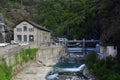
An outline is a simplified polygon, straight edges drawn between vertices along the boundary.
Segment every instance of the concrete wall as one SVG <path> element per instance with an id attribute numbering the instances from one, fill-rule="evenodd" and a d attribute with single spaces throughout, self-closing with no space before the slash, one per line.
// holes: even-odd
<path id="1" fill-rule="evenodd" d="M 117 47 L 115 46 L 100 46 L 100 53 L 102 53 L 106 56 L 104 57 L 109 56 L 111 55 L 113 57 L 115 57 L 117 54 Z"/>
<path id="2" fill-rule="evenodd" d="M 42 64 L 48 65 L 52 65 L 56 64 L 61 56 L 66 55 L 65 52 L 65 47 L 61 46 L 46 46 L 48 47 L 44 46 L 45 47 L 41 46 L 38 51 L 36 55 L 36 60 L 39 64 L 40 61 L 44 63 Z M 25 65 L 27 64 L 24 62 L 22 64 L 18 63 L 20 62 L 22 58 L 21 58 L 19 53 L 21 52 L 19 51 L 29 48 L 36 48 L 33 44 L 33 47 L 31 43 L 31 45 L 25 46 L 18 46 L 11 49 L 9 49 L 5 55 L 1 56 L 0 57 L 4 57 L 6 62 L 8 66 L 14 66 L 13 70 L 15 73 L 19 70 L 21 70 L 19 69 Z M 18 55 L 16 60 L 16 53 Z"/>
<path id="3" fill-rule="evenodd" d="M 104 46 L 100 46 L 100 53 L 105 53 L 106 51 L 106 47 Z"/>
<path id="4" fill-rule="evenodd" d="M 107 48 L 106 52 L 107 56 L 108 56 L 112 55 L 110 56 L 115 57 L 117 54 L 117 47 L 115 46 L 107 46 Z"/>
<path id="5" fill-rule="evenodd" d="M 46 65 L 52 65 L 56 64 L 59 60 L 60 57 L 64 55 L 66 55 L 65 50 L 66 49 L 62 46 L 53 46 L 55 47 L 50 46 L 52 47 L 40 48 L 39 50 L 36 57 L 37 57 L 37 61 L 40 62 L 41 62 Z"/>

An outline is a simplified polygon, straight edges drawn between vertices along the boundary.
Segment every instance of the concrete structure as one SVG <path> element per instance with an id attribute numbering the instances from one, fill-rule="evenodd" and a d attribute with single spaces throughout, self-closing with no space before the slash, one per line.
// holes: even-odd
<path id="1" fill-rule="evenodd" d="M 67 53 L 65 51 L 65 47 L 61 46 L 52 46 L 48 47 L 41 47 L 38 51 L 36 58 L 37 61 L 40 62 L 44 63 L 46 65 L 54 65 L 59 62 L 60 57 L 65 56 L 63 55 L 67 55 Z"/>
<path id="2" fill-rule="evenodd" d="M 0 23 L 0 35 L 1 39 L 0 37 L 0 43 L 6 42 L 5 41 L 5 24 L 1 22 Z"/>
<path id="3" fill-rule="evenodd" d="M 0 14 L 0 43 L 10 42 L 12 38 L 12 30 L 10 29 L 12 29 L 10 24 L 6 21 L 1 13 Z"/>
<path id="4" fill-rule="evenodd" d="M 58 44 L 61 45 L 66 45 L 67 43 L 67 38 L 58 38 Z"/>
<path id="5" fill-rule="evenodd" d="M 50 43 L 51 36 L 51 32 L 47 29 L 46 28 L 39 25 L 31 21 L 25 20 L 22 21 L 15 25 L 14 32 L 14 41 L 20 42 L 33 43 L 39 45 L 40 45 L 44 43 L 45 44 L 46 43 Z"/>
<path id="6" fill-rule="evenodd" d="M 77 56 L 79 54 L 81 56 L 85 56 L 86 54 L 94 51 L 99 52 L 99 40 L 93 40 L 95 39 L 88 40 L 82 39 L 84 40 L 69 40 L 67 41 L 68 53 L 71 53 L 69 54 L 74 53 L 72 54 L 77 53 Z"/>
<path id="7" fill-rule="evenodd" d="M 100 53 L 105 57 L 109 56 L 116 57 L 117 53 L 117 46 L 113 46 L 111 45 L 109 46 L 100 46 Z"/>

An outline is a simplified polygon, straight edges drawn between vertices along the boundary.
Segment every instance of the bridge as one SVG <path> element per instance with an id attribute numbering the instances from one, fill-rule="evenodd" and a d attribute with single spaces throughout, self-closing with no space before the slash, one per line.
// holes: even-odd
<path id="1" fill-rule="evenodd" d="M 86 53 L 92 51 L 96 51 L 96 50 L 99 46 L 99 40 L 93 40 L 95 39 L 88 40 L 82 39 L 84 40 L 69 40 L 67 41 L 68 53 L 72 53 L 70 52 L 74 53 L 75 52 L 79 52 Z"/>

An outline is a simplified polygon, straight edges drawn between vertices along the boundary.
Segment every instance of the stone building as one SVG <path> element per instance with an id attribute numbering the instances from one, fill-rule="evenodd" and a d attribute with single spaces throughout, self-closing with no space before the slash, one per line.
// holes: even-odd
<path id="1" fill-rule="evenodd" d="M 13 34 L 12 35 L 11 25 L 9 25 L 9 24 L 4 18 L 2 14 L 0 12 L 0 43 L 10 42 L 12 38 L 12 36 Z"/>
<path id="2" fill-rule="evenodd" d="M 117 53 L 117 46 L 113 45 L 105 45 L 103 46 L 104 45 L 100 46 L 100 53 L 102 53 L 104 57 L 110 56 L 115 57 L 116 57 Z"/>
<path id="3" fill-rule="evenodd" d="M 15 25 L 14 28 L 14 41 L 21 43 L 33 43 L 39 45 L 43 44 L 47 44 L 50 43 L 51 35 L 50 29 L 49 31 L 48 29 L 37 24 L 31 21 L 26 20 L 22 20 L 22 21 Z"/>

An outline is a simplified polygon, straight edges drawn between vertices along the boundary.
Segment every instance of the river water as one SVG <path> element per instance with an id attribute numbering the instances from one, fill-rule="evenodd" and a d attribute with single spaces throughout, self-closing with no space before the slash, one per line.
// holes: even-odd
<path id="1" fill-rule="evenodd" d="M 65 72 L 65 73 L 64 72 L 60 73 L 59 71 L 61 71 L 62 69 L 66 69 L 67 68 L 67 69 L 74 69 L 75 68 L 75 69 L 77 68 L 83 64 L 83 62 L 80 62 L 80 63 L 66 63 L 65 61 L 64 63 L 58 63 L 54 66 L 54 69 L 53 69 L 54 70 L 48 73 L 47 78 L 46 78 L 47 80 L 87 80 L 87 79 L 85 79 L 85 78 L 81 72 Z M 59 69 L 59 70 L 58 69 Z M 61 69 L 61 70 L 60 70 Z"/>

